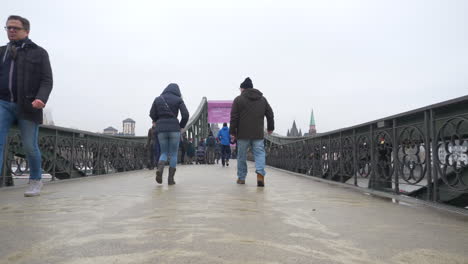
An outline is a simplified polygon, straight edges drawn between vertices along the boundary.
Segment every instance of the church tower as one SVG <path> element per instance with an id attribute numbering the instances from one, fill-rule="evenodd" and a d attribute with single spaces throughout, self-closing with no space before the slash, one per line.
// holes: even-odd
<path id="1" fill-rule="evenodd" d="M 295 120 L 293 122 L 292 128 L 289 130 L 288 131 L 287 136 L 290 137 L 297 137 L 301 136 L 297 128 L 297 126 Z"/>
<path id="2" fill-rule="evenodd" d="M 314 115 L 313 110 L 312 108 L 310 121 L 309 128 L 309 136 L 315 135 L 317 133 L 316 128 Z"/>

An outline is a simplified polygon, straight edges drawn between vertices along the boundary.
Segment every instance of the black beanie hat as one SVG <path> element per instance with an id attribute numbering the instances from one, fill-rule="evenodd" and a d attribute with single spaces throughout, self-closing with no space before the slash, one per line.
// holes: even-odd
<path id="1" fill-rule="evenodd" d="M 253 88 L 253 85 L 251 80 L 248 76 L 244 81 L 244 82 L 241 83 L 240 88 L 248 89 L 249 88 Z"/>

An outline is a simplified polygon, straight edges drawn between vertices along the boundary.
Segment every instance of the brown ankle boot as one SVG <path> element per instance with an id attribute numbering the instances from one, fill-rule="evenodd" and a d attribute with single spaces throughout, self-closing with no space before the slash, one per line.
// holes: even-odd
<path id="1" fill-rule="evenodd" d="M 157 167 L 156 174 L 156 181 L 157 183 L 162 184 L 162 177 L 164 169 L 165 163 L 165 161 L 160 161 L 162 162 L 159 162 Z"/>
<path id="2" fill-rule="evenodd" d="M 174 181 L 174 177 L 176 170 L 176 168 L 169 167 L 168 185 L 173 185 L 177 183 Z"/>
<path id="3" fill-rule="evenodd" d="M 238 179 L 237 182 L 237 184 L 245 184 L 245 180 Z"/>
<path id="4" fill-rule="evenodd" d="M 258 173 L 257 174 L 257 186 L 260 187 L 264 187 L 264 176 Z"/>

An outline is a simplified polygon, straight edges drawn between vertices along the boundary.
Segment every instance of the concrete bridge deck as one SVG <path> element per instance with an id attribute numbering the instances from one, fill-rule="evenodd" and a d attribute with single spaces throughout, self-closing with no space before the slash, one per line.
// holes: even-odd
<path id="1" fill-rule="evenodd" d="M 366 195 L 361 192 L 324 183 L 269 168 L 265 188 L 257 188 L 253 175 L 249 175 L 246 185 L 235 185 L 235 160 L 228 169 L 213 165 L 179 166 L 176 177 L 177 185 L 171 186 L 155 184 L 153 171 L 147 170 L 65 181 L 45 185 L 42 197 L 23 198 L 23 188 L 0 189 L 0 263 L 60 263 L 71 264 L 104 263 L 285 263 L 451 263 L 468 264 L 468 218 L 420 205 L 394 203 L 389 200 Z M 252 163 L 248 171 L 253 171 Z"/>

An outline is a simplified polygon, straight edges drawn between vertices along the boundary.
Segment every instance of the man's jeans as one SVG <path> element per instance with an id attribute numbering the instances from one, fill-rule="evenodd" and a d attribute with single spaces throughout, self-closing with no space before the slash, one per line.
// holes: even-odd
<path id="1" fill-rule="evenodd" d="M 168 155 L 170 156 L 170 167 L 175 168 L 176 168 L 179 145 L 180 139 L 180 132 L 160 132 L 158 133 L 158 137 L 160 148 L 161 154 L 159 160 L 160 161 L 167 161 Z"/>
<path id="2" fill-rule="evenodd" d="M 231 156 L 231 152 L 230 145 L 221 145 L 221 151 L 222 163 L 223 165 L 228 162 L 229 162 L 230 156 Z"/>
<path id="3" fill-rule="evenodd" d="M 264 139 L 249 140 L 239 139 L 237 141 L 238 152 L 237 157 L 237 175 L 240 180 L 245 180 L 247 173 L 247 165 L 246 161 L 247 155 L 247 150 L 250 145 L 254 156 L 256 169 L 256 173 L 258 173 L 264 176 L 266 175 L 265 168 L 265 158 Z"/>
<path id="4" fill-rule="evenodd" d="M 7 143 L 7 137 L 9 130 L 13 123 L 18 122 L 18 127 L 19 127 L 24 150 L 28 161 L 30 173 L 30 179 L 37 180 L 42 179 L 41 160 L 41 154 L 38 145 L 38 137 L 39 125 L 31 121 L 17 118 L 17 104 L 8 101 L 0 100 L 0 175 L 3 171 L 2 170 L 4 154 L 4 147 Z"/>

